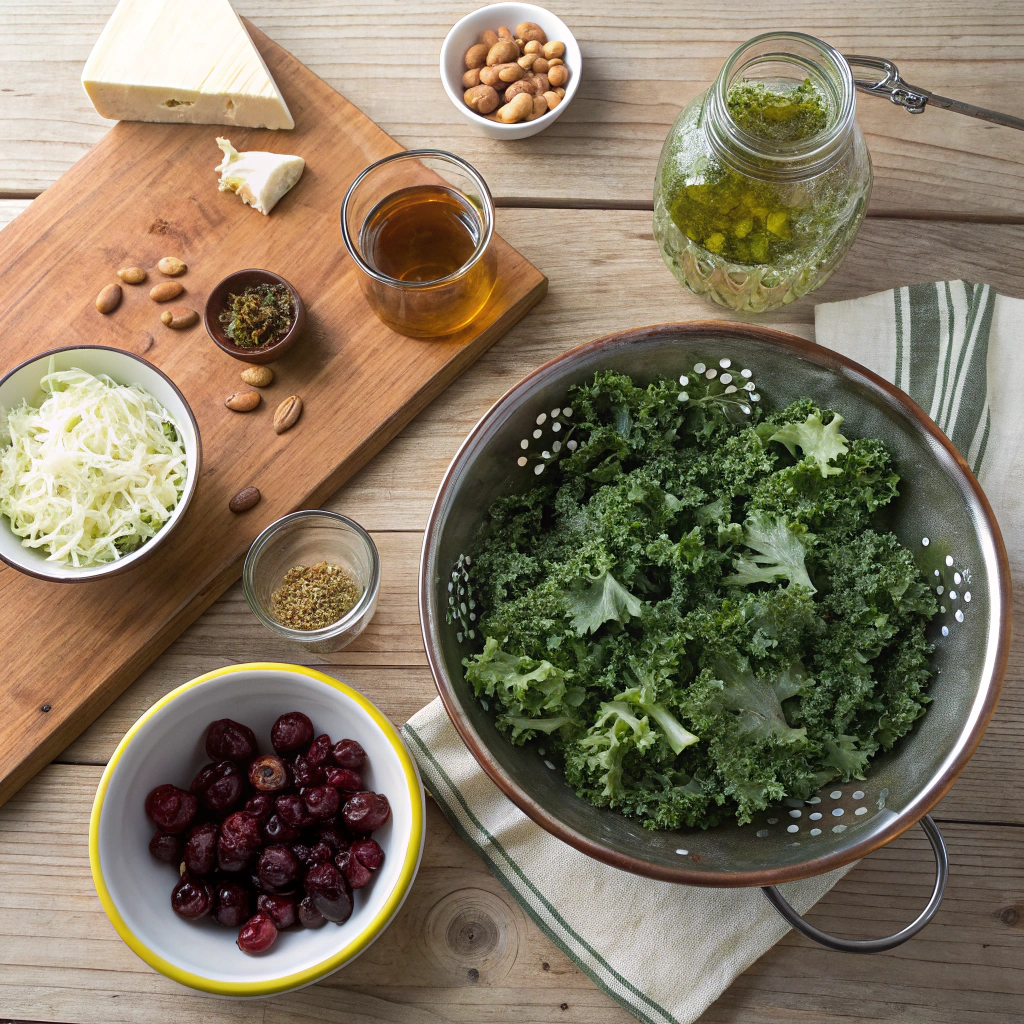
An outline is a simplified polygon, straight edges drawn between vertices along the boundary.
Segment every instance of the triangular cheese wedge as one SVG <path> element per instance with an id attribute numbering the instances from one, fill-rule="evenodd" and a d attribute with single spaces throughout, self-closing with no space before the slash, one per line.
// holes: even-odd
<path id="1" fill-rule="evenodd" d="M 228 0 L 120 0 L 87 60 L 82 77 L 84 88 L 101 116 L 112 119 L 211 124 L 292 129 L 295 123 L 275 82 Z"/>

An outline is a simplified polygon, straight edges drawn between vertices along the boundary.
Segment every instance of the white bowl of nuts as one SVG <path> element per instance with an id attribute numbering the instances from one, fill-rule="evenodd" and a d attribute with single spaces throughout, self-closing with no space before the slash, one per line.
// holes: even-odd
<path id="1" fill-rule="evenodd" d="M 560 19 L 541 7 L 523 3 L 497 3 L 478 9 L 456 23 L 445 38 L 440 55 L 441 80 L 452 103 L 468 121 L 492 139 L 517 139 L 532 136 L 547 128 L 564 112 L 577 91 L 581 69 L 581 54 L 574 36 Z"/>

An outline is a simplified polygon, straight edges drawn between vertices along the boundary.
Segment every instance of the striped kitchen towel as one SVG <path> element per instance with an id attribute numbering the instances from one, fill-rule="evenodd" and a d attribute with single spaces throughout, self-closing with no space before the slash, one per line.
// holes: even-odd
<path id="1" fill-rule="evenodd" d="M 598 863 L 557 840 L 520 812 L 483 773 L 451 724 L 438 698 L 406 723 L 402 730 L 429 790 L 450 822 L 535 922 L 596 984 L 646 1024 L 691 1024 L 737 976 L 782 938 L 789 928 L 756 889 L 700 889 L 649 880 Z M 955 441 L 987 488 L 1008 540 L 1024 535 L 1017 499 L 1024 481 L 1024 447 L 1015 443 L 1014 431 L 1021 420 L 1018 382 L 1024 379 L 1024 348 L 1019 337 L 1024 320 L 1024 301 L 999 297 L 987 286 L 955 281 L 908 287 L 816 308 L 817 341 L 857 360 L 906 390 Z M 781 887 L 788 900 L 802 913 L 810 909 L 844 873 L 840 871 Z"/>
<path id="2" fill-rule="evenodd" d="M 1016 574 L 1021 546 L 1014 541 L 1024 537 L 1024 447 L 1018 432 L 1024 424 L 1020 387 L 1024 377 L 1024 300 L 1000 295 L 989 286 L 957 280 L 907 286 L 857 299 L 816 306 L 815 315 L 816 340 L 882 375 L 910 395 L 942 429 L 966 459 L 989 498 L 1006 541 L 1012 571 Z"/>

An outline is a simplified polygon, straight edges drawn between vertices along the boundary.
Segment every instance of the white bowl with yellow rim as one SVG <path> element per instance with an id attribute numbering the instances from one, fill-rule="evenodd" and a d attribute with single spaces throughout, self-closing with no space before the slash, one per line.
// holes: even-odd
<path id="1" fill-rule="evenodd" d="M 418 771 L 394 726 L 366 697 L 342 682 L 315 670 L 288 664 L 258 663 L 229 666 L 203 675 L 169 693 L 146 712 L 121 740 L 100 781 L 91 814 L 89 845 L 93 879 L 105 911 L 122 939 L 150 966 L 183 985 L 222 996 L 265 997 L 312 984 L 351 962 L 387 928 L 410 890 L 420 862 L 424 838 L 424 794 Z M 253 728 L 261 751 L 270 752 L 269 731 L 278 716 L 293 709 L 308 714 L 318 734 L 358 740 L 368 754 L 368 765 L 362 774 L 368 788 L 385 794 L 393 807 L 391 819 L 373 835 L 385 851 L 385 859 L 370 885 L 355 894 L 355 909 L 347 922 L 311 930 L 294 928 L 283 931 L 271 949 L 261 956 L 247 956 L 236 947 L 237 929 L 220 927 L 209 919 L 187 923 L 172 912 L 169 897 L 178 877 L 177 869 L 152 859 L 147 846 L 155 829 L 143 810 L 146 794 L 166 781 L 185 788 L 208 759 L 203 747 L 208 723 L 227 716 Z"/>

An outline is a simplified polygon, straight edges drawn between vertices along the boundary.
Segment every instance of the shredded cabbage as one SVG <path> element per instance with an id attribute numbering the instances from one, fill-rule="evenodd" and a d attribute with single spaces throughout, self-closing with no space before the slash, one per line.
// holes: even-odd
<path id="1" fill-rule="evenodd" d="M 47 396 L 38 408 L 24 402 L 0 417 L 0 509 L 25 547 L 47 550 L 47 560 L 83 568 L 112 562 L 142 545 L 167 522 L 181 498 L 187 477 L 186 453 L 179 424 L 154 398 L 138 385 L 120 385 L 104 375 L 96 376 L 79 369 L 54 372 L 52 362 L 40 385 Z"/>

